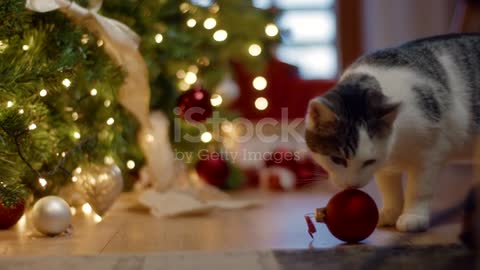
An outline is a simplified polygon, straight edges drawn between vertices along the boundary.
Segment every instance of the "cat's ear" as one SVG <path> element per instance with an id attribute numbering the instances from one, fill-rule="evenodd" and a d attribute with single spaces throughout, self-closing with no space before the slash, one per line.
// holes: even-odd
<path id="1" fill-rule="evenodd" d="M 380 114 L 379 117 L 381 121 L 391 127 L 393 123 L 396 119 L 400 110 L 402 104 L 400 103 L 389 103 L 382 106 L 382 109 Z"/>
<path id="2" fill-rule="evenodd" d="M 333 110 L 328 106 L 328 101 L 321 97 L 313 99 L 309 102 L 308 109 L 306 117 L 306 128 L 309 130 L 319 132 L 328 133 L 328 131 L 333 129 L 337 121 L 337 116 Z"/>

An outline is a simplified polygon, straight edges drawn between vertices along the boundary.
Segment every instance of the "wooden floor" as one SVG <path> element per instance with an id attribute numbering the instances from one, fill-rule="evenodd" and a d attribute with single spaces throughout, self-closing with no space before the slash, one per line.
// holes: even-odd
<path id="1" fill-rule="evenodd" d="M 29 255 L 46 255 L 136 253 L 147 252 L 180 251 L 257 250 L 322 248 L 333 247 L 343 244 L 331 236 L 323 225 L 316 226 L 319 230 L 313 242 L 308 235 L 303 215 L 325 205 L 329 199 L 336 191 L 330 184 L 323 182 L 302 191 L 289 193 L 268 193 L 257 191 L 246 191 L 233 195 L 239 198 L 252 197 L 264 200 L 264 204 L 258 208 L 248 210 L 218 211 L 207 216 L 166 219 L 156 219 L 140 208 L 131 206 L 132 197 L 125 193 L 114 207 L 104 218 L 102 222 L 95 224 L 91 217 L 78 214 L 74 217 L 74 230 L 72 235 L 52 238 L 38 236 L 31 231 L 28 221 L 24 220 L 11 230 L 0 232 L 0 254 L 6 256 Z M 421 234 L 402 234 L 388 229 L 378 229 L 364 243 L 375 245 L 386 245 L 399 242 L 411 244 L 452 243 L 456 242 L 460 228 L 458 217 Z M 469 165 L 452 165 L 445 170 L 438 182 L 435 204 L 436 211 L 446 208 L 463 199 L 470 185 L 472 175 Z M 374 185 L 370 185 L 365 189 L 378 201 L 378 194 Z"/>

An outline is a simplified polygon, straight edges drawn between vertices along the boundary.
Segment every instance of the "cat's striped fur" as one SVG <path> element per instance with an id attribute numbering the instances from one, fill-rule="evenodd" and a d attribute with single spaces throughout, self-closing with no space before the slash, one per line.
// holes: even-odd
<path id="1" fill-rule="evenodd" d="M 448 160 L 460 155 L 466 155 L 480 127 L 480 34 L 451 34 L 412 41 L 398 47 L 386 49 L 363 56 L 346 70 L 335 87 L 322 96 L 315 98 L 310 102 L 306 120 L 306 141 L 315 158 L 329 173 L 331 179 L 341 187 L 362 187 L 375 177 L 383 196 L 384 205 L 381 215 L 380 225 L 396 225 L 399 230 L 408 231 L 424 230 L 428 227 L 431 201 L 434 186 L 440 170 Z M 407 174 L 407 185 L 404 197 L 401 180 L 403 174 Z"/>

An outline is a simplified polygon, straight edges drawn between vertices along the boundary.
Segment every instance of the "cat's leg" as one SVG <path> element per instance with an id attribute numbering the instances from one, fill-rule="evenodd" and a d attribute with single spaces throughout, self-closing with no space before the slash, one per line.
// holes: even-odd
<path id="1" fill-rule="evenodd" d="M 402 173 L 397 172 L 385 171 L 380 171 L 375 174 L 375 178 L 382 197 L 383 202 L 383 206 L 380 212 L 379 222 L 378 225 L 381 226 L 394 226 L 396 223 L 398 218 L 402 212 L 404 201 L 403 196 L 402 177 Z"/>
<path id="2" fill-rule="evenodd" d="M 438 179 L 439 175 L 444 163 L 442 162 L 427 162 L 410 170 L 407 179 L 404 209 L 396 224 L 396 228 L 400 231 L 411 232 L 417 232 L 425 230 L 429 228 L 431 204 L 433 193 L 434 181 Z"/>

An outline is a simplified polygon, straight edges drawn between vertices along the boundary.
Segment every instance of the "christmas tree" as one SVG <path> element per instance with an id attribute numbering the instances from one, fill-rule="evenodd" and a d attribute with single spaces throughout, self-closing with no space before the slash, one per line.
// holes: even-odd
<path id="1" fill-rule="evenodd" d="M 113 63 L 103 50 L 103 41 L 97 39 L 85 29 L 73 23 L 60 12 L 34 13 L 25 9 L 25 2 L 16 0 L 4 0 L 0 8 L 0 16 L 5 20 L 0 26 L 0 129 L 0 199 L 7 206 L 31 191 L 36 196 L 57 193 L 60 187 L 72 181 L 71 173 L 77 166 L 87 163 L 116 163 L 128 177 L 127 162 L 132 169 L 134 164 L 142 165 L 142 155 L 136 143 L 136 130 L 139 123 L 118 103 L 117 92 L 123 81 L 123 71 Z"/>

